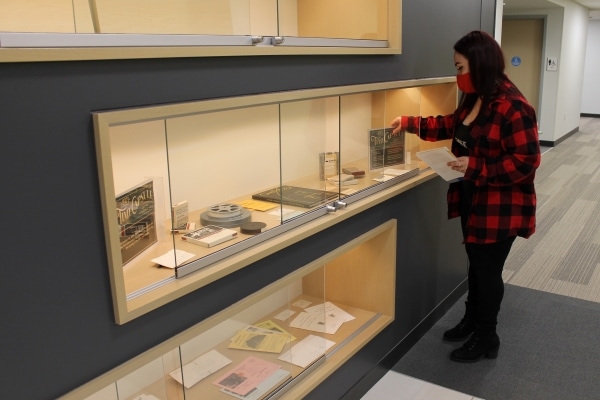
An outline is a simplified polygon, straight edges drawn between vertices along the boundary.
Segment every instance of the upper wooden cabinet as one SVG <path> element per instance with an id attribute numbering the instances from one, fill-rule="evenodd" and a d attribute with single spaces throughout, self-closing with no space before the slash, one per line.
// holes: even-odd
<path id="1" fill-rule="evenodd" d="M 41 60 L 178 57 L 240 55 L 317 54 L 396 54 L 401 52 L 401 0 L 210 0 L 134 0 L 125 2 L 116 0 L 1 0 L 0 5 L 0 62 Z"/>

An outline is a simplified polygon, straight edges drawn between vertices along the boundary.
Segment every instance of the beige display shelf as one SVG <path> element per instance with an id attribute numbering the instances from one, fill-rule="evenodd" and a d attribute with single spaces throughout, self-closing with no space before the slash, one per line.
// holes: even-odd
<path id="1" fill-rule="evenodd" d="M 390 220 L 323 256 L 222 311 L 62 397 L 63 400 L 96 399 L 100 396 L 106 400 L 113 400 L 112 396 L 98 393 L 114 393 L 115 398 L 136 398 L 142 394 L 151 395 L 161 400 L 184 399 L 231 399 L 229 395 L 223 393 L 213 384 L 214 380 L 249 356 L 257 357 L 277 364 L 291 372 L 291 379 L 279 398 L 292 400 L 302 398 L 316 387 L 395 319 L 396 235 L 397 225 L 396 220 Z M 270 353 L 233 349 L 229 348 L 230 339 L 235 333 L 231 322 L 241 320 L 248 315 L 260 315 L 253 323 L 268 320 L 274 321 L 298 339 L 289 342 L 281 353 Z M 175 353 L 171 358 L 186 361 L 205 353 L 208 349 L 217 351 L 232 361 L 230 365 L 212 374 L 187 390 L 168 374 L 181 364 L 167 367 L 163 359 L 163 376 L 151 378 L 145 373 L 133 379 L 135 372 L 162 357 Z M 296 306 L 298 300 L 307 300 L 312 306 L 329 301 L 356 318 L 350 321 L 344 322 L 334 335 L 289 327 L 294 315 L 288 321 L 279 321 L 274 317 L 284 310 L 293 310 L 298 315 L 305 306 Z M 303 368 L 277 359 L 279 355 L 310 334 L 332 341 L 334 345 L 325 351 L 316 366 Z M 205 337 L 217 338 L 214 344 L 196 354 L 190 355 L 193 341 L 204 343 L 211 341 Z M 283 292 L 289 294 L 289 298 L 273 305 L 275 296 Z M 125 395 L 118 391 L 128 387 L 138 387 Z M 262 398 L 281 390 L 281 385 L 275 387 Z M 272 309 L 265 314 L 261 314 L 260 310 L 266 306 Z"/>

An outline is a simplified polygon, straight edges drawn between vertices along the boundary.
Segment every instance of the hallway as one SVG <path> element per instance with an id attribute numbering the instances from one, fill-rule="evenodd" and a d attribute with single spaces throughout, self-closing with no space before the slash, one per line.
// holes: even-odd
<path id="1" fill-rule="evenodd" d="M 600 349 L 589 345 L 597 343 L 594 327 L 600 319 L 600 119 L 581 118 L 580 131 L 545 153 L 536 177 L 536 190 L 538 195 L 537 232 L 529 239 L 517 239 L 505 266 L 506 295 L 499 317 L 499 333 L 503 342 L 498 360 L 483 360 L 475 364 L 455 364 L 447 356 L 454 346 L 440 341 L 441 333 L 462 318 L 464 297 L 460 299 L 404 357 L 364 396 L 362 400 L 397 400 L 428 399 L 470 400 L 474 399 L 501 400 L 521 399 L 534 400 L 598 399 L 600 384 L 594 375 L 600 367 Z"/>

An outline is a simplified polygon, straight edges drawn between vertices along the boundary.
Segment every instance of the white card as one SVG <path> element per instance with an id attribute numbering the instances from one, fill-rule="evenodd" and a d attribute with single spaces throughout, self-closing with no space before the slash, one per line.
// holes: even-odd
<path id="1" fill-rule="evenodd" d="M 197 358 L 191 362 L 183 366 L 183 376 L 182 375 L 182 369 L 179 368 L 171 372 L 170 376 L 188 389 L 208 376 L 224 367 L 232 362 L 232 361 L 215 350 L 211 350 Z"/>
<path id="2" fill-rule="evenodd" d="M 389 168 L 384 170 L 384 175 L 395 176 L 399 176 L 407 173 L 411 171 L 403 169 L 397 169 Z"/>
<path id="3" fill-rule="evenodd" d="M 304 311 L 308 313 L 317 314 L 325 314 L 327 317 L 340 318 L 346 321 L 354 320 L 356 318 L 334 304 L 330 302 L 325 302 L 325 303 L 306 308 Z"/>
<path id="4" fill-rule="evenodd" d="M 159 257 L 150 260 L 162 266 L 169 268 L 175 268 L 179 265 L 192 258 L 196 255 L 182 250 L 171 250 Z"/>
<path id="5" fill-rule="evenodd" d="M 335 345 L 335 342 L 326 339 L 315 335 L 309 335 L 295 345 L 289 350 L 281 355 L 279 359 L 286 362 L 305 368 L 310 364 L 327 352 L 325 351 Z"/>
<path id="6" fill-rule="evenodd" d="M 130 400 L 161 400 L 156 397 L 152 395 L 148 394 L 142 394 L 138 396 Z"/>
<path id="7" fill-rule="evenodd" d="M 319 314 L 313 314 L 301 311 L 295 319 L 290 322 L 290 327 L 313 331 L 322 333 L 335 334 L 340 327 L 346 320 L 342 317 L 333 317 L 327 316 L 321 313 Z"/>
<path id="8" fill-rule="evenodd" d="M 310 301 L 304 300 L 299 300 L 294 303 L 293 302 L 293 306 L 299 307 L 300 308 L 304 308 L 308 307 L 311 303 Z"/>
<path id="9" fill-rule="evenodd" d="M 280 320 L 284 321 L 289 319 L 292 315 L 296 313 L 296 312 L 292 310 L 287 309 L 274 316 L 274 318 Z"/>
<path id="10" fill-rule="evenodd" d="M 373 180 L 375 181 L 382 182 L 388 181 L 395 178 L 395 176 L 388 175 L 384 175 L 378 178 L 374 178 Z"/>

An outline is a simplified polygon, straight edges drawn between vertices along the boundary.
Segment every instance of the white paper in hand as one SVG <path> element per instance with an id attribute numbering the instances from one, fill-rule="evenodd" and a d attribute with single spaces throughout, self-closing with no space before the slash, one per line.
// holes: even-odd
<path id="1" fill-rule="evenodd" d="M 452 168 L 446 164 L 451 161 L 457 161 L 457 158 L 445 147 L 438 148 L 417 152 L 417 156 L 424 162 L 428 164 L 433 170 L 445 180 L 450 182 L 458 180 L 464 177 L 464 173 L 452 169 Z"/>

